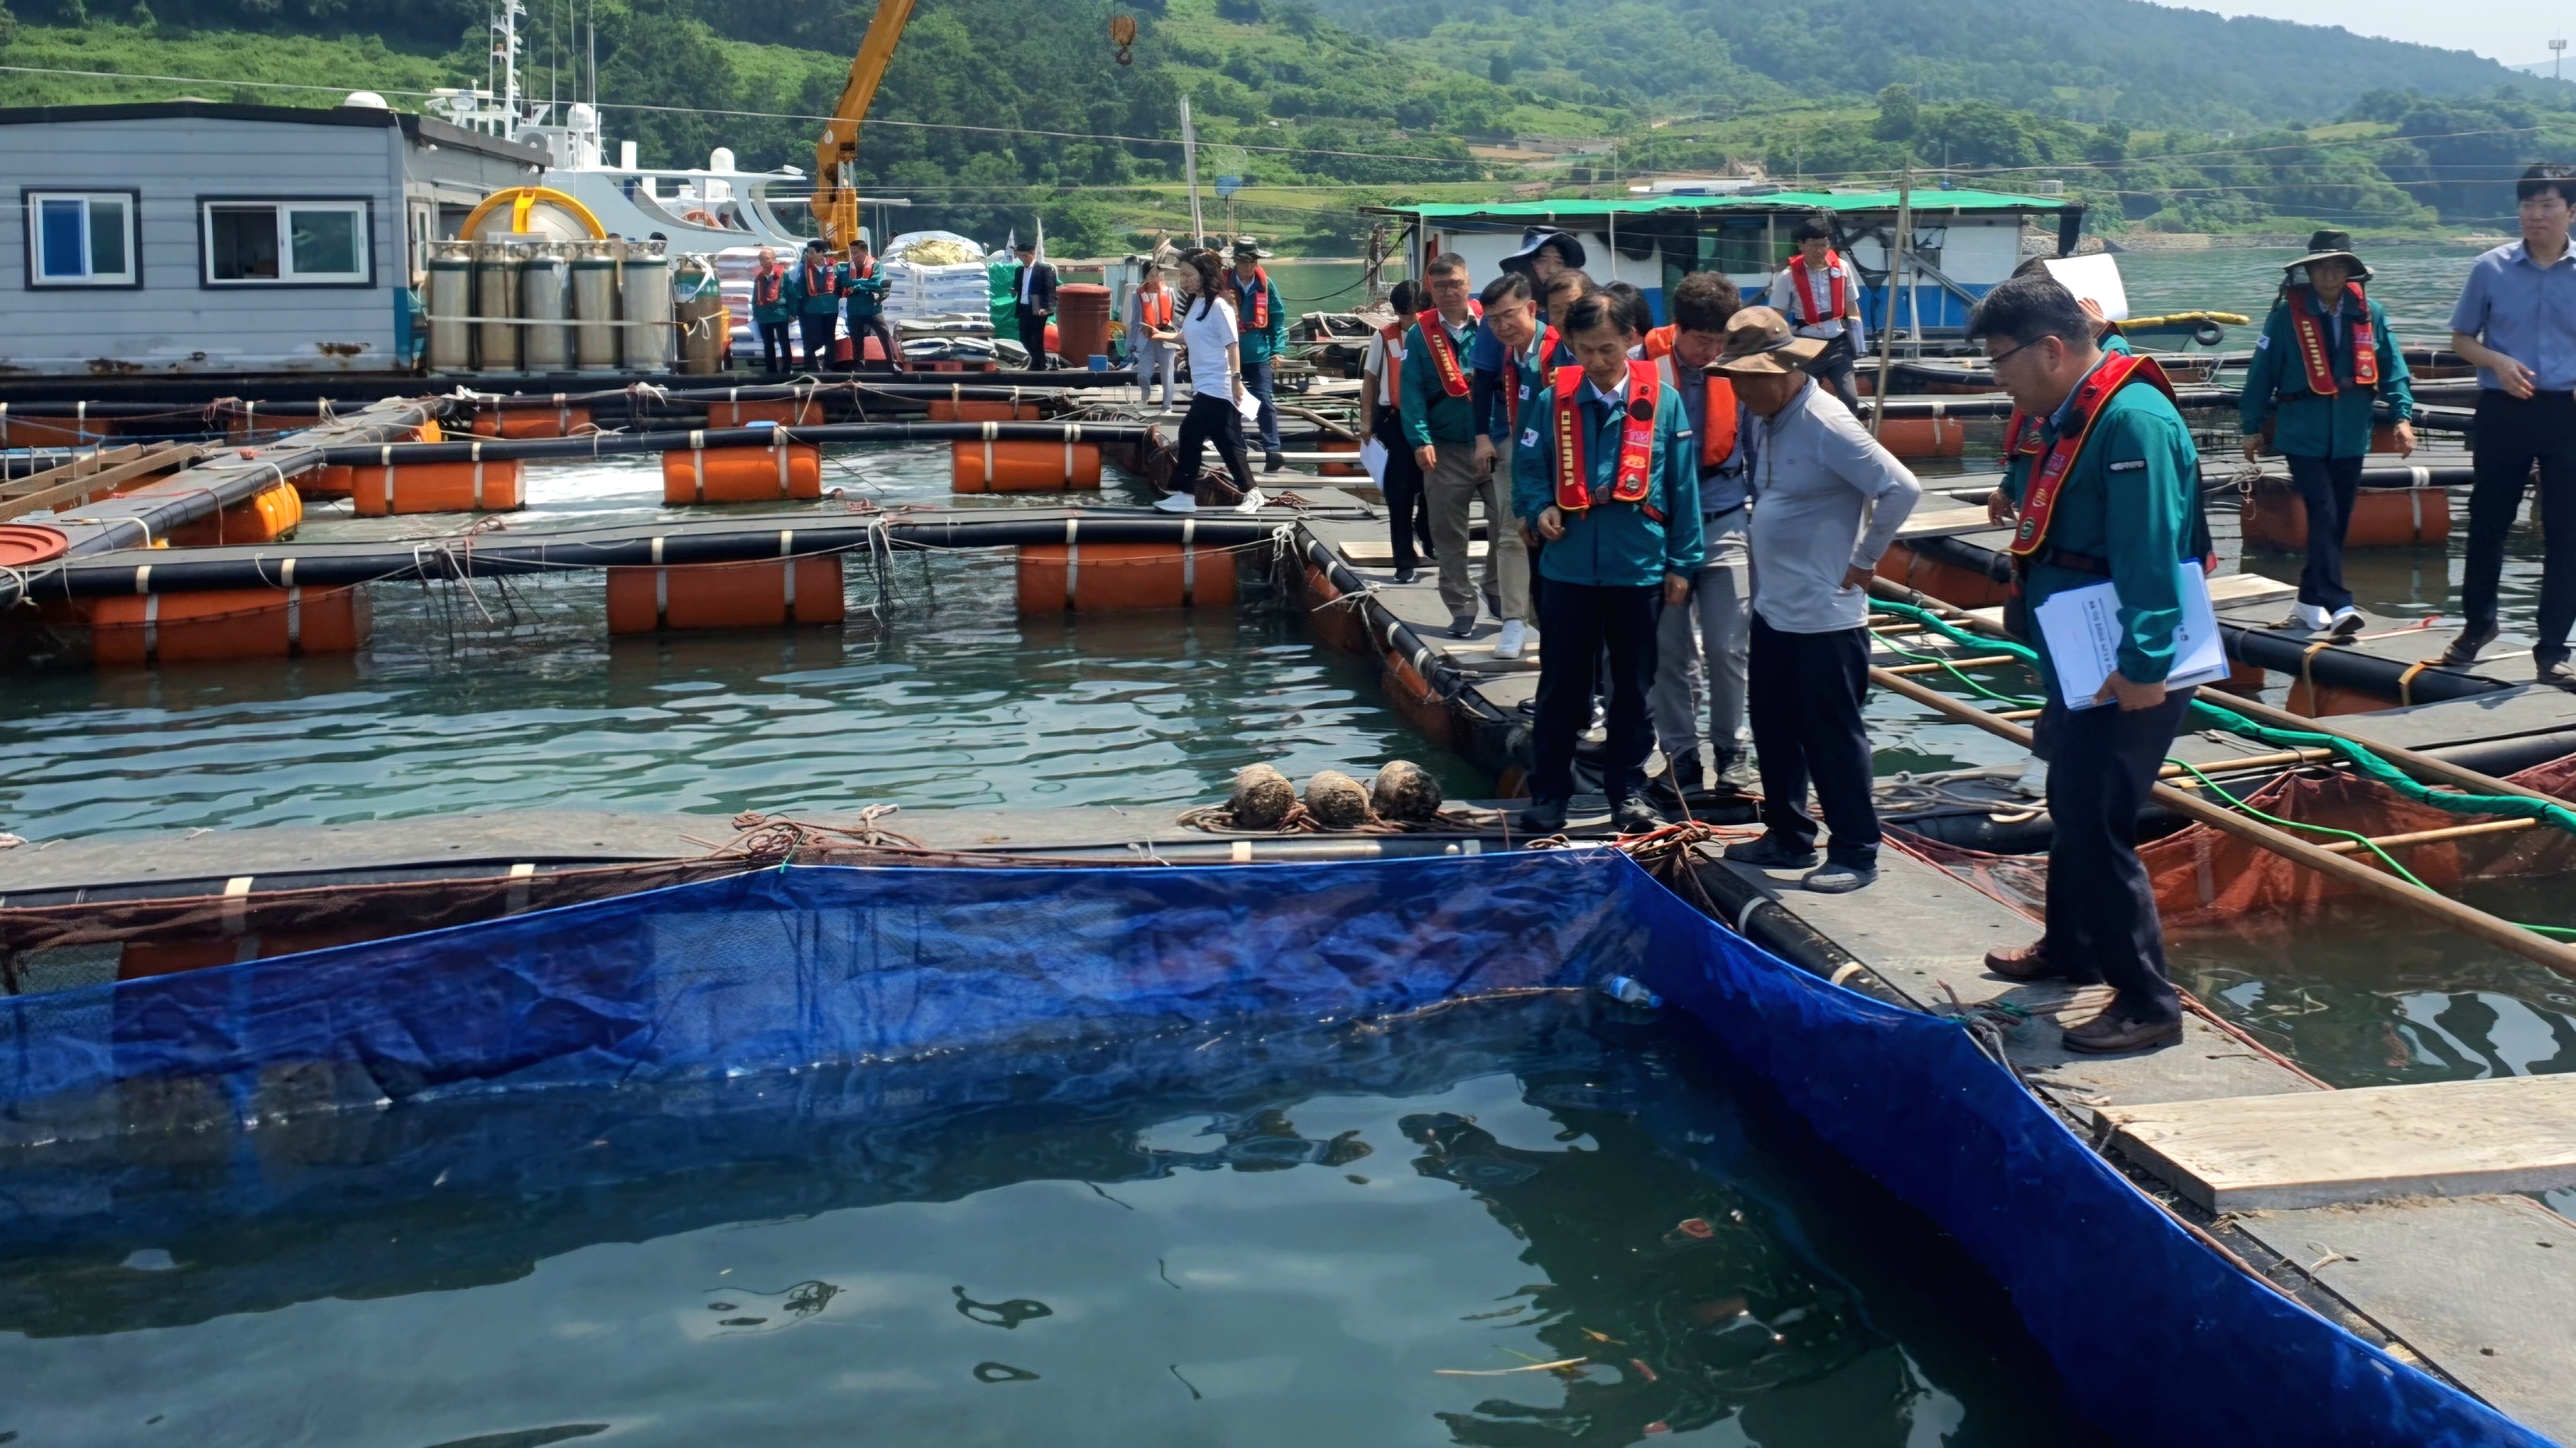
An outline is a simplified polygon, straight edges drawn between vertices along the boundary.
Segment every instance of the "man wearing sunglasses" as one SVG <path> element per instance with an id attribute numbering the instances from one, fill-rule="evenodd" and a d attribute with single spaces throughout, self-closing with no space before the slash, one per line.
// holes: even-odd
<path id="1" fill-rule="evenodd" d="M 1969 335 L 1982 338 L 1998 384 L 2039 431 L 2038 453 L 2013 456 L 2005 485 L 1989 499 L 1990 515 L 2015 527 L 2011 548 L 2024 618 L 2054 594 L 2111 581 L 2119 594 L 2117 666 L 2092 700 L 2065 700 L 2040 630 L 2024 629 L 2038 648 L 2047 703 L 2034 729 L 2034 751 L 2050 763 L 2047 800 L 2053 828 L 2044 935 L 2037 944 L 1989 951 L 1985 966 L 2006 979 L 2108 983 L 2116 994 L 2099 1015 L 2063 1032 L 2068 1049 L 2101 1054 L 2169 1045 L 2181 1035 L 2179 1000 L 2167 977 L 2155 896 L 2135 847 L 2135 820 L 2189 707 L 2193 689 L 2167 687 L 2182 610 L 2180 564 L 2202 552 L 2197 456 L 2189 431 L 2153 361 L 2102 352 L 2095 318 L 2054 278 L 2034 274 L 1997 285 L 1971 314 Z"/>

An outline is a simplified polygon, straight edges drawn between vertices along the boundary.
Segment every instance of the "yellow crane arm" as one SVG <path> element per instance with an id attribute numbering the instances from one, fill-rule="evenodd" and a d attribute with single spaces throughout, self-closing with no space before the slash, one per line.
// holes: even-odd
<path id="1" fill-rule="evenodd" d="M 845 248 L 857 237 L 859 229 L 858 197 L 854 187 L 858 132 L 914 10 L 916 0 L 881 0 L 851 66 L 845 87 L 817 146 L 812 210 L 827 239 L 837 248 Z"/>

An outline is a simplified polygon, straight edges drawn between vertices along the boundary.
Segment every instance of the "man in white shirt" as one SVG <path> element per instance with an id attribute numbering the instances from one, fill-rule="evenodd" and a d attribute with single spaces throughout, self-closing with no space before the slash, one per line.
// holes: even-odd
<path id="1" fill-rule="evenodd" d="M 1379 485 L 1388 507 L 1394 582 L 1405 585 L 1417 581 L 1417 542 L 1422 556 L 1434 554 L 1423 474 L 1410 443 L 1404 438 L 1400 410 L 1401 374 L 1405 360 L 1404 337 L 1417 311 L 1415 283 L 1409 280 L 1395 283 L 1389 303 L 1396 319 L 1372 338 L 1365 360 L 1362 399 L 1362 433 L 1377 440 L 1387 450 Z"/>
<path id="2" fill-rule="evenodd" d="M 1745 794 L 1754 780 L 1743 742 L 1752 587 L 1746 542 L 1755 429 L 1725 376 L 1704 370 L 1723 352 L 1731 319 L 1741 310 L 1740 296 L 1722 272 L 1701 271 L 1686 275 L 1666 296 L 1672 324 L 1650 335 L 1647 349 L 1683 401 L 1700 492 L 1705 559 L 1693 581 L 1688 605 L 1664 610 L 1658 622 L 1658 664 L 1652 699 L 1656 731 L 1672 789 L 1685 795 L 1712 782 L 1719 794 Z M 1713 760 L 1704 764 L 1699 746 L 1704 719 Z M 1708 712 L 1699 712 L 1704 691 Z"/>
<path id="3" fill-rule="evenodd" d="M 1765 836 L 1727 849 L 1727 858 L 1769 869 L 1805 869 L 1814 862 L 1817 826 L 1805 808 L 1811 781 L 1830 832 L 1826 863 L 1803 880 L 1807 889 L 1838 894 L 1873 884 L 1880 833 L 1873 799 L 1874 757 L 1862 713 L 1869 663 L 1867 581 L 1921 494 L 1918 481 L 1802 369 L 1822 349 L 1819 340 L 1795 336 L 1787 318 L 1768 307 L 1739 311 L 1730 323 L 1726 350 L 1711 367 L 1728 377 L 1756 425 L 1750 541 L 1754 607 L 1749 654 L 1749 710 L 1763 788 Z"/>
<path id="4" fill-rule="evenodd" d="M 1798 252 L 1775 277 L 1769 293 L 1770 307 L 1791 319 L 1799 337 L 1825 343 L 1809 368 L 1810 373 L 1826 383 L 1854 415 L 1859 408 L 1853 367 L 1867 343 L 1860 311 L 1861 280 L 1855 267 L 1833 248 L 1831 219 L 1819 216 L 1801 223 L 1791 234 Z"/>

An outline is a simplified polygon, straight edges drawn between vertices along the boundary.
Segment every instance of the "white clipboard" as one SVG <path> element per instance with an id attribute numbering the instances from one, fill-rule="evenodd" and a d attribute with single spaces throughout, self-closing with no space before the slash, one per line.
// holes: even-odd
<path id="1" fill-rule="evenodd" d="M 2107 581 L 2054 594 L 2033 610 L 2033 620 L 2045 643 L 2063 702 L 2071 711 L 2097 707 L 2097 697 L 2116 665 L 2123 634 L 2118 617 L 2121 604 L 2115 584 Z M 2165 681 L 2170 689 L 2190 686 L 2225 677 L 2229 669 L 2206 580 L 2199 559 L 2179 564 L 2179 591 L 2183 616 L 2174 633 L 2174 662 Z"/>

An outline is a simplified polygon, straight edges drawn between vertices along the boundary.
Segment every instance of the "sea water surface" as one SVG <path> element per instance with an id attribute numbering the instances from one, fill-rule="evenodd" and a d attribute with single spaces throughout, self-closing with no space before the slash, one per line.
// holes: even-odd
<path id="1" fill-rule="evenodd" d="M 1731 1085 L 1704 1039 L 1583 997 L 1554 993 L 1252 1043 L 1175 1041 L 1169 1049 L 1200 1064 L 1141 1094 L 904 1112 L 889 1103 L 941 1094 L 936 1070 L 868 1114 L 835 1114 L 829 1083 L 518 1095 L 295 1127 L 228 1173 L 182 1143 L 122 1147 L 126 1168 L 50 1205 L 56 1226 L 0 1241 L 0 1431 L 24 1447 L 165 1441 L 200 1448 L 532 1448 L 557 1442 L 1163 1445 L 1610 1445 L 1672 1441 L 1779 1448 L 2062 1448 L 2105 1441 L 2063 1410 L 2055 1376 L 1996 1288 L 1934 1231 Z M 957 1070 L 1008 1071 L 1006 1055 Z"/>

